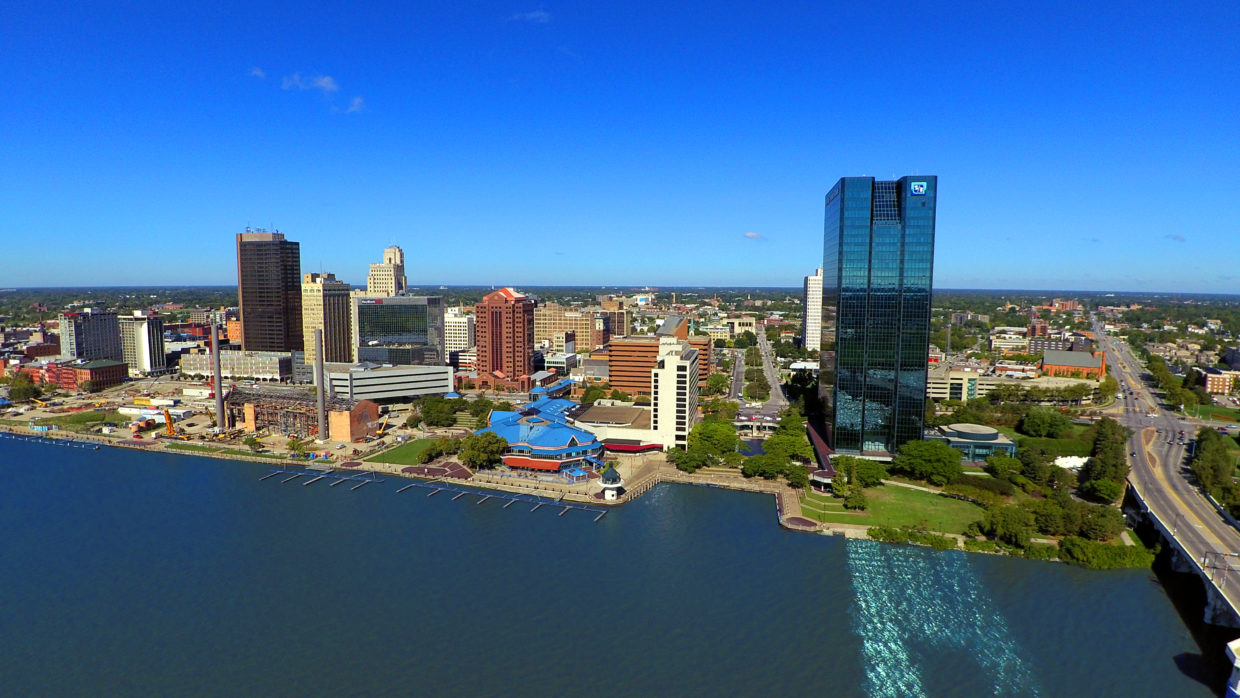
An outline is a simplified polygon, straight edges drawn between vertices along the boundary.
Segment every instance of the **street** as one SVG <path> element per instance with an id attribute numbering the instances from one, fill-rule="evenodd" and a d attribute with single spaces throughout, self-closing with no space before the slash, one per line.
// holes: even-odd
<path id="1" fill-rule="evenodd" d="M 1141 377 L 1140 365 L 1126 344 L 1110 341 L 1099 324 L 1095 323 L 1095 333 L 1124 395 L 1116 404 L 1118 421 L 1134 431 L 1128 445 L 1131 466 L 1130 481 L 1150 508 L 1171 530 L 1172 534 L 1199 564 L 1207 558 L 1205 566 L 1240 569 L 1235 553 L 1240 552 L 1240 532 L 1229 524 L 1186 477 L 1186 446 L 1179 443 L 1179 431 L 1183 430 L 1187 441 L 1193 438 L 1197 425 L 1162 407 Z M 1240 603 L 1240 590 L 1234 582 L 1229 586 L 1220 584 L 1224 593 L 1234 606 Z"/>

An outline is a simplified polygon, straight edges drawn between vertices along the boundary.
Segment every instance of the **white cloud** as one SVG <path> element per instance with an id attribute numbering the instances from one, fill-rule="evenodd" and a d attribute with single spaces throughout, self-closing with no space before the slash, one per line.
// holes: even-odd
<path id="1" fill-rule="evenodd" d="M 509 21 L 516 21 L 533 23 L 538 24 L 545 24 L 550 23 L 552 19 L 552 15 L 544 9 L 540 8 L 532 11 L 515 13 L 509 17 Z"/>
<path id="2" fill-rule="evenodd" d="M 760 234 L 752 231 L 744 233 L 744 237 L 754 240 L 759 240 L 764 237 Z"/>
<path id="3" fill-rule="evenodd" d="M 339 85 L 332 76 L 321 75 L 310 77 L 303 76 L 299 73 L 295 73 L 291 76 L 285 76 L 282 81 L 282 89 L 286 90 L 295 89 L 301 90 L 316 89 L 320 90 L 326 94 L 335 92 L 339 90 Z"/>
<path id="4" fill-rule="evenodd" d="M 359 96 L 354 96 L 350 102 L 348 107 L 345 111 L 345 113 L 359 113 L 365 110 L 365 106 L 363 98 Z"/>
<path id="5" fill-rule="evenodd" d="M 262 69 L 258 67 L 251 67 L 249 74 L 260 79 L 265 79 L 266 75 Z"/>

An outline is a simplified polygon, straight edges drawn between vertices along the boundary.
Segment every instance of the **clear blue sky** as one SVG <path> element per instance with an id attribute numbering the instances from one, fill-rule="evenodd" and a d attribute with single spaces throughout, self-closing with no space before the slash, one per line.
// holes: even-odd
<path id="1" fill-rule="evenodd" d="M 938 174 L 940 185 L 935 277 L 936 286 L 1240 292 L 1240 3 L 895 3 L 477 2 L 446 0 L 435 3 L 152 3 L 6 2 L 0 11 L 0 286 L 235 283 L 234 234 L 248 226 L 277 228 L 301 243 L 304 270 L 324 269 L 356 284 L 387 244 L 400 244 L 411 258 L 410 283 L 796 285 L 821 262 L 823 195 L 841 175 Z"/>

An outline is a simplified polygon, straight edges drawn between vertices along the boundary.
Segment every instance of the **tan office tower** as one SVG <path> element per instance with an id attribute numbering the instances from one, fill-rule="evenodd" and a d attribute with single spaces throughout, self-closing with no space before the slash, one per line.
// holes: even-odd
<path id="1" fill-rule="evenodd" d="M 351 305 L 349 284 L 337 280 L 333 274 L 305 273 L 301 287 L 302 301 L 302 318 L 303 338 L 313 338 L 315 330 L 323 330 L 323 344 L 324 360 L 328 362 L 350 362 L 352 357 Z M 312 366 L 317 358 L 315 346 L 313 341 L 305 343 L 305 363 Z"/>
<path id="2" fill-rule="evenodd" d="M 407 291 L 407 280 L 405 274 L 403 250 L 397 246 L 385 248 L 382 263 L 370 265 L 367 281 L 367 297 L 377 297 L 392 296 L 403 294 Z"/>
<path id="3" fill-rule="evenodd" d="M 531 389 L 530 376 L 533 372 L 534 318 L 535 304 L 533 300 L 511 288 L 504 288 L 487 295 L 475 307 L 476 358 L 477 386 L 484 388 L 500 387 L 524 391 Z"/>
<path id="4" fill-rule="evenodd" d="M 303 351 L 300 275 L 300 243 L 285 240 L 283 233 L 248 229 L 245 233 L 237 234 L 238 290 L 243 351 Z"/>

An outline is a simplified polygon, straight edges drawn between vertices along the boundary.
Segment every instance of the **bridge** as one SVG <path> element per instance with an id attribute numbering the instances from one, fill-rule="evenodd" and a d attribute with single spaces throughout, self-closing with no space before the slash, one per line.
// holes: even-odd
<path id="1" fill-rule="evenodd" d="M 1129 485 L 1140 514 L 1152 524 L 1173 551 L 1172 564 L 1177 571 L 1193 572 L 1203 580 L 1208 600 L 1203 619 L 1208 623 L 1240 628 L 1240 533 L 1229 516 L 1188 481 L 1187 447 L 1197 426 L 1162 406 L 1142 379 L 1140 366 L 1127 345 L 1112 342 L 1096 323 L 1096 336 L 1122 389 L 1123 397 L 1116 402 L 1117 421 L 1131 429 Z"/>

